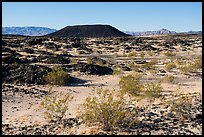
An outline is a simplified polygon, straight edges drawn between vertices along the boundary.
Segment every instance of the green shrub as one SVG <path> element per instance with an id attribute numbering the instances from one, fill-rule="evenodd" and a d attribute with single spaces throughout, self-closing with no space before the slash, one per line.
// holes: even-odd
<path id="1" fill-rule="evenodd" d="M 142 52 L 140 54 L 141 59 L 144 60 L 145 54 L 146 53 Z"/>
<path id="2" fill-rule="evenodd" d="M 155 66 L 157 62 L 157 59 L 152 59 L 151 61 L 146 63 L 142 65 L 142 67 L 148 70 L 152 69 L 156 69 L 156 66 Z"/>
<path id="3" fill-rule="evenodd" d="M 66 94 L 62 92 L 59 92 L 51 91 L 51 88 L 50 88 L 48 93 L 50 93 L 44 97 L 41 103 L 41 106 L 46 109 L 45 110 L 44 115 L 45 113 L 45 118 L 52 122 L 55 122 L 61 120 L 64 116 L 66 112 L 68 109 L 69 102 L 74 98 L 72 97 L 70 93 L 66 93 Z"/>
<path id="4" fill-rule="evenodd" d="M 167 82 L 173 83 L 175 79 L 175 77 L 171 75 L 169 75 L 165 76 L 162 80 L 162 81 Z"/>
<path id="5" fill-rule="evenodd" d="M 195 68 L 195 70 L 202 69 L 202 55 L 199 55 L 195 60 L 194 65 L 193 65 Z"/>
<path id="6" fill-rule="evenodd" d="M 94 64 L 101 65 L 101 66 L 106 64 L 107 62 L 104 60 L 98 57 L 88 57 L 86 60 L 88 64 Z"/>
<path id="7" fill-rule="evenodd" d="M 111 74 L 115 75 L 118 75 L 123 73 L 123 69 L 118 66 L 117 66 L 113 69 L 113 73 Z"/>
<path id="8" fill-rule="evenodd" d="M 163 54 L 166 56 L 171 57 L 176 55 L 177 54 L 169 51 L 168 51 Z"/>
<path id="9" fill-rule="evenodd" d="M 128 57 L 136 57 L 136 52 L 130 52 L 128 55 Z"/>
<path id="10" fill-rule="evenodd" d="M 186 74 L 193 71 L 191 67 L 192 67 L 192 64 L 189 64 L 189 63 L 185 65 L 180 65 L 179 68 L 182 73 Z"/>
<path id="11" fill-rule="evenodd" d="M 143 89 L 141 82 L 140 84 L 140 80 L 142 76 L 142 75 L 135 73 L 137 74 L 133 75 L 130 74 L 126 76 L 123 76 L 119 82 L 120 91 L 123 92 L 127 93 L 127 92 L 134 95 L 139 95 L 142 90 L 142 87 Z"/>
<path id="12" fill-rule="evenodd" d="M 46 80 L 48 84 L 55 85 L 66 85 L 70 77 L 63 69 L 62 67 L 58 66 L 57 67 L 53 67 L 51 72 L 50 72 L 45 76 L 45 80 Z"/>
<path id="13" fill-rule="evenodd" d="M 86 60 L 87 64 L 93 64 L 94 63 L 91 57 L 88 57 Z"/>
<path id="14" fill-rule="evenodd" d="M 147 51 L 147 53 L 149 56 L 153 56 L 153 52 L 151 51 Z"/>
<path id="15" fill-rule="evenodd" d="M 104 131 L 112 131 L 116 130 L 121 127 L 127 126 L 131 126 L 134 122 L 137 122 L 137 120 L 138 119 L 134 118 L 136 114 L 134 112 L 136 111 L 128 111 L 127 108 L 131 103 L 132 105 L 132 101 L 126 101 L 123 94 L 114 95 L 114 92 L 107 89 L 106 90 L 98 89 L 97 94 L 97 96 L 91 97 L 87 97 L 85 103 L 82 104 L 83 108 L 80 115 L 84 123 L 85 122 L 87 124 L 93 124 L 97 123 L 101 125 Z M 127 122 L 129 118 L 130 119 L 129 122 Z"/>
<path id="16" fill-rule="evenodd" d="M 172 62 L 170 62 L 166 64 L 165 67 L 167 71 L 169 71 L 174 68 L 176 68 L 176 64 Z"/>
<path id="17" fill-rule="evenodd" d="M 74 64 L 78 62 L 79 60 L 76 58 L 70 58 L 71 63 Z"/>
<path id="18" fill-rule="evenodd" d="M 146 96 L 149 97 L 160 97 L 163 90 L 162 85 L 161 87 L 161 83 L 157 83 L 157 84 L 152 82 L 150 83 L 148 83 L 143 86 L 143 90 Z"/>
<path id="19" fill-rule="evenodd" d="M 125 93 L 129 93 L 136 96 L 147 97 L 159 97 L 161 94 L 163 90 L 163 89 L 161 85 L 161 83 L 154 83 L 150 82 L 152 83 L 143 84 L 141 81 L 141 79 L 142 75 L 136 73 L 135 75 L 131 75 L 123 76 L 119 82 L 120 92 Z"/>
<path id="20" fill-rule="evenodd" d="M 136 72 L 139 72 L 140 70 L 140 66 L 135 63 L 133 61 L 129 63 L 128 66 L 130 68 L 132 68 L 130 69 Z"/>
<path id="21" fill-rule="evenodd" d="M 187 62 L 186 60 L 186 63 L 181 65 L 178 67 L 181 71 L 182 72 L 185 74 L 189 73 L 190 72 L 195 72 L 201 69 L 202 69 L 202 57 L 200 54 L 196 59 L 190 62 L 190 61 Z"/>
<path id="22" fill-rule="evenodd" d="M 172 103 L 171 103 L 172 105 L 170 111 L 174 113 L 175 115 L 180 121 L 187 120 L 191 119 L 191 114 L 190 116 L 189 112 L 192 108 L 192 98 L 189 96 L 185 96 L 187 95 L 183 96 L 175 100 L 174 99 Z"/>

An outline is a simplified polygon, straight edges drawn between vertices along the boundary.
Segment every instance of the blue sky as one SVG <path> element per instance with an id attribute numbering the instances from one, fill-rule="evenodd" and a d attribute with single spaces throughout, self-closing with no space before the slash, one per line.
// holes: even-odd
<path id="1" fill-rule="evenodd" d="M 164 28 L 174 31 L 180 32 L 192 30 L 202 30 L 202 2 L 2 2 L 2 27 L 19 26 L 39 26 L 52 28 L 56 29 L 60 29 L 66 26 L 72 25 L 93 24 L 108 24 L 113 26 L 123 31 L 141 31 L 156 30 Z"/>

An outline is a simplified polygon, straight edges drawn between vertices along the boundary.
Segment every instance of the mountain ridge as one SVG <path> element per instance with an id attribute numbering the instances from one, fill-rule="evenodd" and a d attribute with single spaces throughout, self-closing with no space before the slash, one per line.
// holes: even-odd
<path id="1" fill-rule="evenodd" d="M 32 36 L 41 36 L 52 33 L 58 30 L 54 29 L 53 29 L 45 27 L 28 26 L 26 26 L 24 27 L 2 27 L 2 33 L 3 35 L 8 34 L 6 35 L 10 34 L 15 35 Z"/>
<path id="2" fill-rule="evenodd" d="M 171 31 L 167 29 L 163 28 L 155 31 L 144 31 L 140 32 L 132 31 L 123 31 L 124 33 L 129 34 L 133 36 L 138 36 L 153 35 L 168 34 L 178 34 L 182 33 L 187 34 L 202 34 L 202 31 L 193 31 L 181 32 Z"/>

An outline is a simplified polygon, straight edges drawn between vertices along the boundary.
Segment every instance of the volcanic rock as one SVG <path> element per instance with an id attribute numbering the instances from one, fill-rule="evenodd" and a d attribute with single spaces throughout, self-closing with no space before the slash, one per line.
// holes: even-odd
<path id="1" fill-rule="evenodd" d="M 112 74 L 113 70 L 110 68 L 105 66 L 101 66 L 92 64 L 82 63 L 81 62 L 77 64 L 74 64 L 73 69 L 76 71 L 78 71 L 93 75 L 99 75 Z"/>
<path id="2" fill-rule="evenodd" d="M 78 25 L 74 26 L 68 26 L 60 30 L 50 34 L 44 36 L 53 37 L 73 37 L 71 38 L 78 37 L 93 37 L 97 38 L 102 37 L 120 37 L 131 36 L 129 35 L 124 33 L 113 27 L 109 25 Z"/>

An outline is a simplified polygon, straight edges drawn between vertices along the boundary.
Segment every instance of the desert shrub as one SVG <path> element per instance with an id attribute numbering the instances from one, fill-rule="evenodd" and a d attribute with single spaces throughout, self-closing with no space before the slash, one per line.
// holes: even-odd
<path id="1" fill-rule="evenodd" d="M 162 80 L 162 81 L 167 82 L 173 83 L 175 79 L 175 77 L 171 75 L 169 75 L 165 76 Z"/>
<path id="2" fill-rule="evenodd" d="M 86 60 L 87 64 L 93 64 L 94 63 L 91 57 L 88 57 Z"/>
<path id="3" fill-rule="evenodd" d="M 166 56 L 171 57 L 176 55 L 177 54 L 169 51 L 168 51 L 163 54 Z"/>
<path id="4" fill-rule="evenodd" d="M 88 57 L 86 60 L 88 64 L 94 64 L 101 65 L 101 66 L 106 64 L 107 63 L 106 60 L 104 60 L 98 57 Z"/>
<path id="5" fill-rule="evenodd" d="M 66 112 L 68 109 L 69 102 L 74 98 L 72 97 L 70 93 L 66 93 L 60 92 L 51 91 L 52 89 L 50 88 L 48 92 L 49 94 L 44 97 L 41 103 L 41 105 L 45 110 L 44 115 L 45 113 L 45 118 L 52 122 L 55 122 L 61 120 L 64 116 Z"/>
<path id="6" fill-rule="evenodd" d="M 154 66 L 152 70 L 151 68 L 149 71 L 152 75 L 157 75 L 159 73 L 159 69 L 158 71 L 157 67 Z"/>
<path id="7" fill-rule="evenodd" d="M 146 53 L 142 52 L 140 54 L 141 59 L 144 60 L 145 54 Z"/>
<path id="8" fill-rule="evenodd" d="M 146 63 L 142 65 L 142 67 L 148 70 L 152 69 L 156 69 L 156 66 L 155 66 L 157 62 L 157 59 L 152 59 L 151 61 Z"/>
<path id="9" fill-rule="evenodd" d="M 202 57 L 200 54 L 196 59 L 190 62 L 191 61 L 186 61 L 185 64 L 179 65 L 179 67 L 178 67 L 182 73 L 183 72 L 185 74 L 186 74 L 190 72 L 195 72 L 201 69 L 202 69 Z"/>
<path id="10" fill-rule="evenodd" d="M 116 57 L 119 57 L 118 53 L 114 53 L 115 58 Z M 114 52 L 118 52 L 116 51 L 114 50 Z"/>
<path id="11" fill-rule="evenodd" d="M 131 126 L 134 122 L 137 122 L 137 119 L 133 116 L 137 115 L 134 112 L 136 111 L 128 111 L 128 106 L 133 103 L 132 102 L 131 100 L 128 101 L 124 99 L 124 94 L 122 94 L 114 95 L 114 92 L 107 89 L 106 90 L 98 89 L 97 94 L 97 96 L 91 97 L 87 97 L 85 103 L 82 104 L 83 108 L 80 115 L 84 123 L 89 124 L 93 124 L 97 123 L 100 124 L 105 131 L 112 131 L 116 130 L 121 127 L 127 126 Z M 130 119 L 129 122 L 127 122 L 129 118 Z"/>
<path id="12" fill-rule="evenodd" d="M 147 53 L 149 56 L 153 56 L 153 52 L 151 51 L 147 51 Z"/>
<path id="13" fill-rule="evenodd" d="M 127 93 L 127 92 L 134 95 L 139 95 L 141 92 L 143 87 L 141 86 L 143 86 L 140 82 L 142 75 L 137 73 L 135 75 L 131 75 L 131 74 L 124 76 L 123 76 L 119 82 L 120 91 L 123 92 Z"/>
<path id="14" fill-rule="evenodd" d="M 112 72 L 113 75 L 118 75 L 123 73 L 123 69 L 119 67 L 115 67 L 113 70 L 113 74 Z"/>
<path id="15" fill-rule="evenodd" d="M 183 96 L 175 100 L 174 99 L 172 103 L 171 103 L 172 105 L 170 111 L 174 113 L 177 118 L 181 121 L 188 119 L 188 121 L 191 117 L 191 115 L 189 113 L 192 108 L 192 98 L 189 96 L 185 96 L 187 95 Z"/>
<path id="16" fill-rule="evenodd" d="M 128 57 L 135 57 L 136 56 L 136 52 L 130 52 L 128 55 Z"/>
<path id="17" fill-rule="evenodd" d="M 178 67 L 182 73 L 186 74 L 193 71 L 192 68 L 192 64 L 188 63 L 185 65 L 181 65 Z"/>
<path id="18" fill-rule="evenodd" d="M 63 85 L 67 84 L 68 81 L 70 77 L 69 76 L 63 69 L 62 67 L 58 66 L 57 67 L 53 67 L 51 72 L 50 72 L 45 76 L 45 80 L 46 80 L 48 84 L 55 85 Z"/>
<path id="19" fill-rule="evenodd" d="M 136 63 L 132 61 L 133 62 L 128 63 L 128 67 L 132 69 L 130 70 L 136 71 L 134 72 L 139 72 L 140 71 L 139 67 L 140 69 L 140 66 L 136 64 Z"/>
<path id="20" fill-rule="evenodd" d="M 111 58 L 106 60 L 106 65 L 111 66 L 116 63 L 115 59 Z"/>
<path id="21" fill-rule="evenodd" d="M 161 87 L 161 83 L 156 83 L 150 82 L 152 83 L 148 83 L 143 86 L 143 92 L 144 92 L 146 97 L 160 97 L 163 90 L 162 85 Z"/>
<path id="22" fill-rule="evenodd" d="M 202 54 L 198 56 L 195 60 L 194 65 L 193 65 L 196 70 L 201 69 L 202 69 Z"/>
<path id="23" fill-rule="evenodd" d="M 167 71 L 169 71 L 174 68 L 176 68 L 176 64 L 172 62 L 170 62 L 166 64 L 165 67 Z"/>
<path id="24" fill-rule="evenodd" d="M 125 93 L 129 93 L 135 96 L 148 97 L 159 97 L 161 94 L 163 90 L 163 89 L 160 82 L 158 83 L 152 83 L 154 82 L 143 84 L 141 81 L 141 79 L 142 75 L 137 73 L 134 75 L 132 75 L 130 74 L 126 76 L 123 76 L 119 82 L 120 92 Z"/>
<path id="25" fill-rule="evenodd" d="M 71 63 L 74 64 L 78 62 L 78 59 L 76 58 L 70 58 Z"/>

